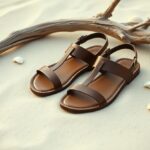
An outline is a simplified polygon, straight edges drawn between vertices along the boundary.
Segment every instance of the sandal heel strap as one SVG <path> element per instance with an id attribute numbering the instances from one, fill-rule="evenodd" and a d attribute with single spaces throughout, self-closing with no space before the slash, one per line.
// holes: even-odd
<path id="1" fill-rule="evenodd" d="M 89 40 L 96 38 L 100 38 L 105 40 L 105 42 L 101 49 L 99 51 L 97 55 L 101 55 L 106 49 L 108 46 L 108 39 L 105 34 L 101 33 L 91 33 L 93 34 L 85 35 L 81 36 L 77 41 L 77 42 L 75 43 L 79 45 L 84 43 L 88 41 Z"/>

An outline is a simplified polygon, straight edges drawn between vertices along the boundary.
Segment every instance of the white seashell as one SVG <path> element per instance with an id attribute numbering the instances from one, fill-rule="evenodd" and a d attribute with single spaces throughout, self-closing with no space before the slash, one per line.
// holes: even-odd
<path id="1" fill-rule="evenodd" d="M 150 104 L 149 105 L 148 103 L 147 108 L 150 112 Z"/>
<path id="2" fill-rule="evenodd" d="M 16 57 L 14 57 L 13 60 L 14 63 L 23 64 L 24 63 L 24 59 L 22 57 L 18 56 Z"/>
<path id="3" fill-rule="evenodd" d="M 133 17 L 129 19 L 129 22 L 135 23 L 139 23 L 143 22 L 143 19 L 139 17 Z"/>
<path id="4" fill-rule="evenodd" d="M 150 89 L 150 81 L 147 81 L 144 85 L 144 87 Z"/>

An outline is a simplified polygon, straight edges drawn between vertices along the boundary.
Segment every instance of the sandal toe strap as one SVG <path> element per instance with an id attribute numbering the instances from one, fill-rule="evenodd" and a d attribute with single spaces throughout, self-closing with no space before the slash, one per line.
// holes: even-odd
<path id="1" fill-rule="evenodd" d="M 68 94 L 82 94 L 86 96 L 88 96 L 92 98 L 97 101 L 99 105 L 107 103 L 106 102 L 106 101 L 104 97 L 99 93 L 91 88 L 87 86 L 83 85 L 79 84 L 81 85 L 76 85 L 68 90 L 67 93 Z"/>
<path id="2" fill-rule="evenodd" d="M 56 73 L 49 67 L 48 66 L 44 66 L 38 70 L 37 69 L 37 73 L 44 75 L 50 82 L 51 80 L 54 86 L 54 88 L 60 88 L 62 85 L 60 80 Z"/>

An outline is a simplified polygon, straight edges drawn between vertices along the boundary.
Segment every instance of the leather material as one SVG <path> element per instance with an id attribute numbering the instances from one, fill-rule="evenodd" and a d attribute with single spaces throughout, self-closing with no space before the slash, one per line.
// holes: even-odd
<path id="1" fill-rule="evenodd" d="M 43 68 L 38 70 L 37 73 L 31 80 L 30 89 L 36 94 L 40 96 L 46 96 L 57 92 L 63 89 L 71 84 L 71 83 L 76 77 L 82 73 L 93 69 L 93 66 L 98 56 L 102 54 L 106 49 L 108 45 L 108 41 L 106 36 L 104 34 L 100 33 L 94 33 L 89 35 L 83 36 L 77 40 L 78 41 L 73 44 L 71 44 L 65 52 L 65 54 L 56 64 L 46 67 Z M 102 46 L 92 46 L 88 48 L 84 48 L 79 45 L 93 38 L 101 38 L 105 40 L 104 45 Z"/>
<path id="2" fill-rule="evenodd" d="M 61 85 L 62 87 L 61 82 L 58 77 L 56 73 L 49 67 L 47 66 L 45 66 L 43 67 L 38 70 L 37 69 L 37 73 L 44 75 L 46 77 L 48 78 L 46 79 L 53 81 L 54 87 L 57 88 L 61 87 Z"/>
<path id="3" fill-rule="evenodd" d="M 77 85 L 71 88 L 66 92 L 69 94 L 76 94 L 80 93 L 85 95 L 85 94 L 90 97 L 91 97 L 97 101 L 100 105 L 106 103 L 106 101 L 104 97 L 99 93 L 91 88 L 88 87 L 83 85 Z"/>
<path id="4" fill-rule="evenodd" d="M 105 63 L 104 64 L 100 69 L 100 71 L 108 72 L 121 77 L 127 81 L 125 82 L 129 82 L 130 81 L 132 77 L 132 73 L 130 69 L 128 69 L 117 63 L 109 60 Z"/>
<path id="5" fill-rule="evenodd" d="M 114 100 L 126 84 L 130 83 L 138 74 L 140 70 L 140 66 L 138 62 L 137 61 L 137 52 L 133 45 L 127 44 L 123 44 L 108 50 L 103 53 L 103 55 L 98 58 L 94 69 L 88 78 L 80 86 L 79 88 L 78 85 L 75 89 L 71 89 L 71 92 L 67 92 L 67 93 L 62 99 L 60 103 L 61 107 L 66 110 L 72 112 L 79 113 L 92 111 L 100 109 L 107 106 L 108 105 Z M 132 50 L 135 54 L 134 58 L 132 59 L 125 58 L 119 59 L 115 62 L 105 57 L 110 57 L 111 54 L 122 49 L 128 49 Z M 105 103 L 99 103 L 99 101 L 104 100 L 105 98 Z M 91 89 L 93 90 L 89 92 L 89 91 L 85 89 Z M 80 88 L 83 86 L 85 88 Z M 81 95 L 82 92 L 85 93 Z M 99 97 L 97 93 L 99 93 Z M 80 91 L 78 92 L 75 91 Z"/>
<path id="6" fill-rule="evenodd" d="M 77 40 L 76 44 L 80 44 L 78 45 L 85 43 L 85 42 L 94 38 L 101 38 L 105 40 L 105 42 L 101 49 L 97 54 L 97 55 L 101 55 L 106 49 L 108 46 L 108 40 L 106 36 L 104 35 L 106 34 L 100 33 L 95 33 L 91 34 L 82 36 Z"/>
<path id="7" fill-rule="evenodd" d="M 134 57 L 132 61 L 134 62 L 132 62 L 133 64 L 132 63 L 133 67 L 136 62 L 137 64 L 137 51 L 134 46 L 135 45 L 127 44 L 124 44 L 120 45 L 106 51 L 105 52 L 103 55 L 105 57 L 107 57 L 111 55 L 111 54 L 120 50 L 127 49 L 133 51 L 135 56 Z"/>
<path id="8" fill-rule="evenodd" d="M 71 56 L 72 56 L 81 60 L 85 62 L 91 67 L 93 67 L 93 65 L 97 57 L 97 56 L 83 48 L 77 45 L 76 46 L 76 47 L 72 53 L 71 52 Z"/>

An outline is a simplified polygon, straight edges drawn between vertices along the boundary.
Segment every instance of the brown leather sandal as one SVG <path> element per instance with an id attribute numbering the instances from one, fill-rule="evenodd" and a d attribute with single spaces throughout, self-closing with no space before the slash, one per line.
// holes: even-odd
<path id="1" fill-rule="evenodd" d="M 106 36 L 104 34 L 100 33 L 94 33 L 89 35 L 83 36 L 80 37 L 75 44 L 71 44 L 67 50 L 66 49 L 65 55 L 61 60 L 54 64 L 49 66 L 45 66 L 39 69 L 36 74 L 35 74 L 31 80 L 30 84 L 30 88 L 36 95 L 41 96 L 45 96 L 53 94 L 58 92 L 69 86 L 73 81 L 76 77 L 85 72 L 93 69 L 93 65 L 95 62 L 98 56 L 100 56 L 106 49 L 108 45 L 108 40 Z M 82 44 L 87 41 L 94 38 L 101 38 L 105 40 L 105 42 L 103 46 L 99 45 L 92 46 L 88 48 L 84 48 L 79 45 Z"/>
<path id="2" fill-rule="evenodd" d="M 92 72 L 88 79 L 82 84 L 73 86 L 72 88 L 67 91 L 67 95 L 65 95 L 62 99 L 60 103 L 61 107 L 66 110 L 75 113 L 80 113 L 94 111 L 103 108 L 112 102 L 123 88 L 124 87 L 128 84 L 137 76 L 140 71 L 140 66 L 138 62 L 137 61 L 137 52 L 133 46 L 133 45 L 128 44 L 125 44 L 118 46 L 108 50 L 104 52 L 103 56 L 99 56 L 94 66 L 96 66 L 95 67 Z M 135 56 L 133 59 L 125 58 L 119 59 L 115 62 L 106 58 L 108 57 L 113 53 L 122 49 L 129 49 L 135 52 Z"/>

